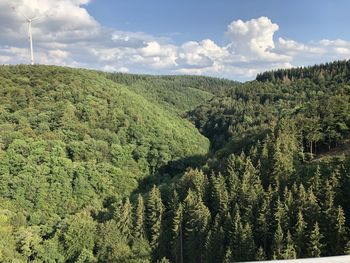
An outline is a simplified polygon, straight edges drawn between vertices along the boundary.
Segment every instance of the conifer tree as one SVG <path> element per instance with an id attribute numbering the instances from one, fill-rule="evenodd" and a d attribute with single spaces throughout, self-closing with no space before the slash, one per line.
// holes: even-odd
<path id="1" fill-rule="evenodd" d="M 133 228 L 134 237 L 138 239 L 143 239 L 145 236 L 144 217 L 145 209 L 143 196 L 139 194 L 137 198 L 136 209 L 135 207 L 134 218 L 134 230 Z"/>
<path id="2" fill-rule="evenodd" d="M 221 214 L 219 215 L 224 215 L 227 213 L 228 209 L 229 201 L 228 192 L 226 186 L 225 179 L 221 174 L 217 175 L 217 176 L 213 175 L 210 180 L 211 186 L 211 205 L 212 209 L 211 209 L 213 216 L 219 213 Z"/>
<path id="3" fill-rule="evenodd" d="M 230 234 L 231 236 L 231 249 L 234 259 L 238 261 L 241 260 L 243 253 L 244 253 L 242 245 L 243 233 L 243 226 L 238 205 L 237 205 L 235 209 L 235 214 L 233 220 L 232 229 Z"/>
<path id="4" fill-rule="evenodd" d="M 347 231 L 346 224 L 345 226 L 346 221 L 345 218 L 345 214 L 341 206 L 339 206 L 337 210 L 337 214 L 336 231 L 335 253 L 338 255 L 340 255 L 344 253 L 344 249 L 346 241 Z"/>
<path id="5" fill-rule="evenodd" d="M 294 242 L 293 241 L 292 236 L 289 230 L 288 229 L 287 238 L 286 246 L 283 257 L 285 259 L 296 259 L 297 255 L 295 248 Z"/>
<path id="6" fill-rule="evenodd" d="M 288 221 L 288 217 L 285 204 L 280 200 L 280 197 L 278 197 L 276 207 L 275 215 L 275 219 L 277 223 L 278 224 L 282 227 L 282 231 L 287 231 L 287 230 L 289 226 Z"/>
<path id="7" fill-rule="evenodd" d="M 186 257 L 184 257 L 184 262 L 202 262 L 203 260 L 205 250 L 206 236 L 208 229 L 210 217 L 210 212 L 203 202 L 201 198 L 198 194 L 194 192 L 190 189 L 187 196 L 184 201 L 184 233 L 186 241 L 184 250 Z"/>
<path id="8" fill-rule="evenodd" d="M 161 232 L 162 219 L 164 210 L 164 208 L 161 197 L 160 190 L 155 186 L 154 185 L 148 196 L 148 199 L 146 205 L 146 222 L 147 228 L 148 238 L 150 242 L 150 245 L 156 256 L 157 252 L 157 251 L 159 247 L 159 239 Z"/>
<path id="9" fill-rule="evenodd" d="M 183 232 L 183 225 L 182 227 L 183 221 L 183 207 L 181 203 L 179 203 L 174 213 L 171 224 L 171 252 L 172 258 L 174 263 L 182 263 L 183 261 L 183 239 L 184 241 Z"/>
<path id="10" fill-rule="evenodd" d="M 318 223 L 319 222 L 316 222 L 310 235 L 310 239 L 308 247 L 308 252 L 310 257 L 320 257 L 322 254 L 323 245 L 322 242 L 323 235 L 320 233 L 320 229 Z"/>
<path id="11" fill-rule="evenodd" d="M 225 255 L 225 238 L 223 228 L 221 225 L 221 219 L 219 215 L 218 214 L 215 218 L 214 223 L 211 228 L 209 232 L 207 246 L 206 248 L 207 252 L 207 259 L 211 262 L 222 262 Z"/>
<path id="12" fill-rule="evenodd" d="M 127 197 L 124 202 L 120 204 L 117 210 L 114 214 L 114 218 L 116 222 L 118 229 L 123 236 L 129 240 L 132 236 L 131 232 L 133 228 L 132 211 L 132 206 L 128 197 Z"/>
<path id="13" fill-rule="evenodd" d="M 240 197 L 242 196 L 241 191 L 242 187 L 241 186 L 241 182 L 236 172 L 232 169 L 228 169 L 227 182 L 227 188 L 229 197 L 229 201 L 232 205 L 233 204 L 237 203 Z"/>
<path id="14" fill-rule="evenodd" d="M 255 259 L 256 249 L 253 235 L 251 227 L 249 223 L 247 223 L 243 229 L 241 242 L 242 242 L 241 248 L 242 246 L 242 252 L 243 252 L 241 257 L 240 260 L 247 261 L 251 261 Z"/>
<path id="15" fill-rule="evenodd" d="M 309 223 L 310 226 L 315 224 L 314 223 L 320 218 L 321 210 L 321 209 L 319 205 L 319 202 L 312 189 L 313 188 L 309 188 L 307 194 L 307 199 L 304 208 L 305 221 Z"/>
<path id="16" fill-rule="evenodd" d="M 267 250 L 268 242 L 270 237 L 269 236 L 269 221 L 270 211 L 269 207 L 268 200 L 267 198 L 264 198 L 263 202 L 260 209 L 258 216 L 257 221 L 256 233 L 259 241 L 260 241 L 260 248 L 262 248 L 264 252 L 265 251 Z"/>
<path id="17" fill-rule="evenodd" d="M 318 165 L 315 172 L 313 176 L 310 180 L 310 186 L 312 190 L 315 194 L 318 199 L 321 199 L 321 193 L 322 195 L 321 189 L 322 183 L 321 179 L 321 175 L 320 166 Z"/>
<path id="18" fill-rule="evenodd" d="M 277 259 L 283 259 L 284 249 L 284 236 L 282 228 L 280 223 L 278 222 L 274 237 L 274 258 Z"/>
<path id="19" fill-rule="evenodd" d="M 296 246 L 297 254 L 298 258 L 302 258 L 302 257 L 306 256 L 305 245 L 306 245 L 305 241 L 307 224 L 306 223 L 304 220 L 303 214 L 301 210 L 299 210 L 297 218 L 297 222 L 295 226 L 295 234 Z"/>

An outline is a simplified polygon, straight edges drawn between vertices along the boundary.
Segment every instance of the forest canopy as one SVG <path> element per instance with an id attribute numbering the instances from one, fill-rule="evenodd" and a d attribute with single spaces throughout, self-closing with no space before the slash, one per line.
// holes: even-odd
<path id="1" fill-rule="evenodd" d="M 271 259 L 287 259 L 350 254 L 350 194 L 348 190 L 350 186 L 350 96 L 349 61 L 340 61 L 311 67 L 279 70 L 259 74 L 254 81 L 240 83 L 228 80 L 197 76 L 156 76 L 110 73 L 50 66 L 0 66 L 0 262 L 230 262 Z"/>

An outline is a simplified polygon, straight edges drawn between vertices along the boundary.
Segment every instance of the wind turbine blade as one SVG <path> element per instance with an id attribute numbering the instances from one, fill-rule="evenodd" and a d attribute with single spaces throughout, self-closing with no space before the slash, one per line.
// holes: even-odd
<path id="1" fill-rule="evenodd" d="M 21 15 L 29 22 L 30 20 L 27 16 L 18 10 L 18 8 L 14 7 L 11 8 L 16 12 L 17 12 Z"/>
<path id="2" fill-rule="evenodd" d="M 30 19 L 32 22 L 40 19 L 44 17 L 42 16 L 38 17 L 32 18 Z"/>

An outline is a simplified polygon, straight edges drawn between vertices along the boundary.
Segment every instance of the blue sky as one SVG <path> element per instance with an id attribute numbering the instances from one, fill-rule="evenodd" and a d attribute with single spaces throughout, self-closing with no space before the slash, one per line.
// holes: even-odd
<path id="1" fill-rule="evenodd" d="M 29 62 L 28 29 L 22 14 L 30 16 L 44 15 L 33 24 L 34 47 L 36 63 L 88 68 L 109 71 L 155 74 L 192 74 L 222 77 L 244 81 L 254 79 L 257 73 L 272 69 L 308 65 L 350 58 L 350 17 L 347 13 L 350 9 L 350 1 L 346 0 L 222 0 L 172 0 L 11 0 L 0 0 L 0 22 L 3 28 L 0 32 L 0 64 L 16 64 Z M 17 7 L 14 11 L 12 5 Z"/>
<path id="2" fill-rule="evenodd" d="M 340 38 L 350 40 L 350 18 L 349 14 L 350 6 L 350 1 L 346 0 L 223 0 L 148 0 L 127 0 L 123 1 L 107 0 L 95 0 L 86 7 L 90 13 L 103 25 L 128 31 L 140 31 L 161 36 L 170 35 L 175 42 L 179 44 L 186 41 L 193 40 L 199 41 L 206 38 L 210 38 L 221 43 L 223 33 L 230 22 L 237 19 L 246 20 L 266 16 L 279 25 L 280 29 L 276 36 L 286 36 L 297 41 L 303 41 Z"/>

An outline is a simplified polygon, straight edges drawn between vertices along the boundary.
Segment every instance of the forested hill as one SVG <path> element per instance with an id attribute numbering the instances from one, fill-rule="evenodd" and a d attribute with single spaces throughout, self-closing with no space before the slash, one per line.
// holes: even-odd
<path id="1" fill-rule="evenodd" d="M 337 62 L 308 68 L 285 70 L 280 73 L 270 72 L 260 74 L 255 81 L 240 83 L 212 78 L 189 76 L 151 76 L 110 73 L 46 66 L 0 66 L 0 262 L 135 262 L 209 263 L 277 259 L 287 259 L 350 254 L 350 159 L 349 155 L 350 123 L 350 84 L 348 76 L 348 62 Z"/>
<path id="2" fill-rule="evenodd" d="M 118 83 L 123 84 L 128 86 L 128 88 L 141 95 L 147 99 L 160 105 L 180 113 L 191 110 L 207 101 L 217 95 L 223 94 L 234 87 L 235 87 L 241 84 L 238 82 L 228 80 L 202 76 L 161 76 L 141 75 L 117 73 L 108 74 L 108 78 Z"/>
<path id="3" fill-rule="evenodd" d="M 287 69 L 282 69 L 271 71 L 265 72 L 257 75 L 256 80 L 265 82 L 267 81 L 276 83 L 281 82 L 289 82 L 302 79 L 307 79 L 319 83 L 326 81 L 332 81 L 336 83 L 342 83 L 350 81 L 350 60 L 346 61 L 340 61 L 328 63 L 312 66 Z"/>
<path id="4" fill-rule="evenodd" d="M 281 119 L 293 120 L 298 130 L 298 134 L 305 154 L 312 154 L 329 150 L 345 140 L 349 134 L 349 126 L 350 115 L 349 111 L 350 89 L 350 73 L 348 69 L 350 62 L 336 62 L 328 64 L 302 69 L 294 69 L 268 72 L 260 74 L 257 79 L 261 80 L 263 76 L 275 76 L 273 81 L 256 81 L 248 82 L 228 90 L 225 95 L 217 96 L 208 103 L 203 104 L 192 111 L 188 115 L 202 133 L 211 140 L 212 150 L 216 151 L 220 148 L 225 148 L 230 151 L 235 149 L 239 151 L 242 146 L 247 146 L 256 139 L 262 139 L 267 131 Z M 317 72 L 324 72 L 321 80 Z M 281 81 L 277 80 L 279 75 Z"/>
<path id="5" fill-rule="evenodd" d="M 76 259 L 78 249 L 91 248 L 90 243 L 92 237 L 86 237 L 87 247 L 74 247 L 75 230 L 70 228 L 71 224 L 95 224 L 89 211 L 103 211 L 104 207 L 128 195 L 137 188 L 141 179 L 154 174 L 170 162 L 184 165 L 188 159 L 206 155 L 208 148 L 208 140 L 199 133 L 191 123 L 169 110 L 164 110 L 159 104 L 150 102 L 124 85 L 113 82 L 103 73 L 85 70 L 48 66 L 0 66 L 0 258 L 1 262 L 34 260 L 47 262 L 62 261 L 59 257 L 71 261 Z M 211 97 L 205 94 L 205 98 L 197 99 L 197 104 Z M 192 100 L 188 93 L 188 101 Z"/>

